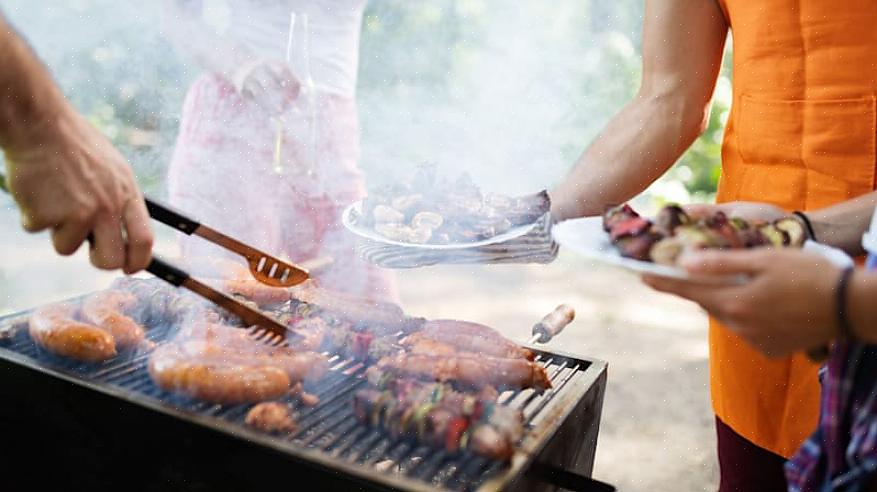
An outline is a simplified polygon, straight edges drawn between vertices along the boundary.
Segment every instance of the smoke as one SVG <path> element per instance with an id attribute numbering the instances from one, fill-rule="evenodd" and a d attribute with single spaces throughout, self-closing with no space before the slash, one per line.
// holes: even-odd
<path id="1" fill-rule="evenodd" d="M 564 176 L 582 149 L 636 88 L 639 65 L 636 36 L 641 20 L 641 2 L 629 0 L 609 3 L 597 1 L 509 2 L 498 0 L 432 0 L 418 3 L 398 0 L 371 0 L 367 5 L 361 29 L 357 99 L 362 154 L 358 164 L 370 188 L 409 177 L 415 166 L 427 161 L 436 163 L 443 175 L 454 176 L 466 170 L 485 191 L 514 195 L 550 188 Z M 185 95 L 206 69 L 192 53 L 204 43 L 194 34 L 175 44 L 167 35 L 164 2 L 129 3 L 106 0 L 47 1 L 7 0 L 2 7 L 5 14 L 34 47 L 74 105 L 119 146 L 130 161 L 144 190 L 154 197 L 167 198 L 168 170 L 179 134 Z M 242 185 L 253 185 L 252 168 L 269 164 L 275 146 L 253 143 L 275 138 L 275 122 L 246 120 L 229 129 L 237 139 L 225 148 L 189 158 L 202 164 L 181 187 L 207 188 L 218 207 L 194 207 L 188 211 L 207 224 L 240 237 L 274 253 L 297 260 L 326 252 L 337 257 L 346 246 L 342 234 L 325 236 L 319 248 L 297 256 L 295 251 L 277 251 L 278 243 L 304 244 L 320 227 L 289 212 L 296 206 L 313 209 L 313 203 L 293 204 L 278 199 L 260 182 L 245 200 L 230 200 Z M 205 23 L 214 30 L 237 20 L 221 0 L 188 3 L 205 6 Z M 160 254 L 177 256 L 179 233 L 156 223 Z M 13 247 L 33 242 L 18 232 L 15 213 L 6 201 L 3 229 L 12 229 Z M 206 186 L 197 176 L 208 174 L 220 158 L 235 165 Z M 283 16 L 274 37 L 278 46 L 285 47 L 287 16 Z M 1 273 L 19 283 L 25 277 L 12 267 Z M 338 274 L 339 282 L 371 281 Z M 202 115 L 224 124 L 224 114 Z M 325 186 L 338 178 L 332 174 L 316 185 Z M 295 156 L 295 145 L 286 145 L 286 156 Z M 270 149 L 269 155 L 253 151 L 247 146 Z M 297 9 L 308 2 L 296 1 L 287 4 Z M 52 254 L 45 240 L 40 254 Z M 271 7 L 279 12 L 287 8 L 279 3 Z M 74 284 L 85 288 L 87 276 Z M 348 198 L 333 197 L 338 205 Z"/>

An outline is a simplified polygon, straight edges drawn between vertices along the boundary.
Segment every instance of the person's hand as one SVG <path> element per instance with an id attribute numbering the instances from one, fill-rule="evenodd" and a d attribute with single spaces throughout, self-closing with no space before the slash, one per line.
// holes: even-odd
<path id="1" fill-rule="evenodd" d="M 693 218 L 698 219 L 707 217 L 721 211 L 729 217 L 738 217 L 748 221 L 754 221 L 769 222 L 786 217 L 788 213 L 782 209 L 771 204 L 755 202 L 738 201 L 719 204 L 694 204 L 683 206 L 684 210 Z"/>
<path id="2" fill-rule="evenodd" d="M 694 275 L 748 275 L 749 281 L 741 285 L 707 285 L 697 282 L 645 275 L 644 282 L 660 291 L 675 294 L 698 303 L 711 314 L 769 357 L 783 356 L 795 351 L 812 349 L 823 345 L 832 340 L 838 331 L 834 291 L 841 273 L 841 269 L 819 256 L 798 250 L 762 248 L 742 251 L 708 251 L 686 254 L 679 264 Z"/>
<path id="3" fill-rule="evenodd" d="M 298 96 L 302 85 L 286 63 L 270 60 L 258 59 L 243 64 L 231 74 L 232 83 L 243 96 L 252 100 L 270 115 L 274 116 L 282 113 L 293 103 Z"/>
<path id="4" fill-rule="evenodd" d="M 150 259 L 153 239 L 148 212 L 131 170 L 122 156 L 96 129 L 71 109 L 49 122 L 33 126 L 26 132 L 27 138 L 13 142 L 4 149 L 8 174 L 8 186 L 21 211 L 23 227 L 31 233 L 51 228 L 54 247 L 62 255 L 73 255 L 91 232 L 95 238 L 89 255 L 93 265 L 103 269 L 123 268 L 126 273 L 134 273 L 146 267 Z"/>

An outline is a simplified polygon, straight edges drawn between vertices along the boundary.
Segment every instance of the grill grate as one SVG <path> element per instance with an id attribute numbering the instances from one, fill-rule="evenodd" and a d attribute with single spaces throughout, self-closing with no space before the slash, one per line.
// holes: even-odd
<path id="1" fill-rule="evenodd" d="M 315 386 L 305 385 L 304 390 L 319 397 L 319 403 L 312 407 L 304 406 L 299 400 L 288 397 L 284 400 L 294 409 L 298 430 L 290 435 L 273 437 L 282 447 L 316 450 L 331 458 L 364 468 L 371 472 L 405 477 L 450 490 L 472 490 L 504 470 L 507 465 L 467 452 L 453 454 L 421 445 L 411 439 L 394 439 L 380 431 L 360 424 L 354 417 L 352 402 L 354 392 L 366 384 L 363 377 L 365 366 L 357 361 L 334 356 L 327 376 Z M 244 423 L 244 418 L 251 405 L 220 405 L 198 401 L 164 391 L 154 385 L 147 371 L 148 352 L 122 352 L 115 359 L 99 364 L 79 363 L 55 356 L 36 346 L 27 334 L 24 317 L 17 316 L 11 319 L 0 319 L 0 335 L 0 352 L 8 350 L 31 359 L 42 367 L 60 372 L 91 383 L 104 384 L 139 394 L 160 404 L 180 411 L 220 419 L 224 425 L 250 430 Z M 538 424 L 546 405 L 578 374 L 588 368 L 588 362 L 540 353 L 536 359 L 548 372 L 554 388 L 539 395 L 531 389 L 520 391 L 506 391 L 499 396 L 498 403 L 521 409 L 525 419 L 525 437 Z M 146 336 L 151 342 L 159 343 L 169 338 L 172 332 L 169 326 L 150 329 Z"/>

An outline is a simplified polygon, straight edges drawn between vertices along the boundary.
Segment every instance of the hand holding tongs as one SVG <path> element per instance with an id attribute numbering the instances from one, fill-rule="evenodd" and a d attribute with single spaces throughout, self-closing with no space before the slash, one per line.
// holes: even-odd
<path id="1" fill-rule="evenodd" d="M 309 278 L 308 271 L 301 267 L 278 259 L 204 225 L 193 219 L 167 206 L 147 197 L 145 201 L 149 213 L 151 217 L 188 235 L 197 235 L 215 244 L 240 255 L 247 261 L 251 273 L 255 279 L 264 284 L 275 287 L 290 287 L 303 282 Z"/>
<path id="2" fill-rule="evenodd" d="M 150 216 L 187 234 L 195 234 L 241 255 L 247 260 L 253 277 L 260 282 L 277 287 L 288 287 L 302 282 L 308 278 L 308 273 L 305 269 L 282 261 L 201 224 L 186 216 L 154 201 L 147 198 L 146 203 Z M 272 341 L 277 341 L 278 336 L 281 342 L 286 339 L 287 330 L 286 326 L 266 315 L 203 283 L 192 278 L 188 273 L 154 255 L 145 270 L 175 286 L 185 288 L 238 316 L 247 327 L 257 326 L 277 337 L 271 337 Z M 4 175 L 0 172 L 0 190 L 9 192 Z M 255 331 L 255 335 L 266 336 L 265 332 Z M 88 239 L 93 244 L 93 236 L 90 232 Z"/>

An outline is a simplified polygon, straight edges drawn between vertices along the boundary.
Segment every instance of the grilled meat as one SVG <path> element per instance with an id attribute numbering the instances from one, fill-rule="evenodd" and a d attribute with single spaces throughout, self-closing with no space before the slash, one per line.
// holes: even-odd
<path id="1" fill-rule="evenodd" d="M 668 205 L 660 210 L 654 222 L 654 226 L 655 232 L 663 236 L 672 236 L 676 228 L 682 225 L 685 225 L 691 222 L 691 218 L 687 215 L 683 209 L 677 205 Z"/>
<path id="2" fill-rule="evenodd" d="M 610 232 L 616 225 L 627 220 L 639 217 L 639 214 L 632 209 L 628 204 L 622 204 L 624 205 L 610 207 L 603 213 L 603 227 L 606 232 Z"/>
<path id="3" fill-rule="evenodd" d="M 360 422 L 382 428 L 393 436 L 399 438 L 412 438 L 430 446 L 443 448 L 451 453 L 466 449 L 493 459 L 509 460 L 513 452 L 514 446 L 523 434 L 523 419 L 521 412 L 497 404 L 494 398 L 454 391 L 449 385 L 437 383 L 422 383 L 417 381 L 392 379 L 392 383 L 357 391 L 354 400 L 354 413 Z"/>
<path id="4" fill-rule="evenodd" d="M 346 293 L 330 291 L 317 286 L 313 281 L 307 281 L 290 289 L 294 300 L 305 303 L 336 318 L 369 325 L 377 335 L 395 333 L 399 331 L 411 331 L 417 328 L 422 323 L 421 319 L 407 317 L 400 307 L 395 304 L 361 299 Z"/>
<path id="5" fill-rule="evenodd" d="M 610 236 L 611 241 L 623 256 L 643 261 L 652 261 L 659 264 L 674 265 L 683 251 L 708 248 L 721 249 L 748 248 L 762 246 L 789 246 L 800 247 L 807 238 L 802 225 L 796 220 L 787 218 L 766 224 L 751 224 L 740 218 L 730 218 L 720 211 L 695 222 L 677 205 L 668 205 L 659 212 L 654 223 L 641 217 L 627 205 L 609 208 L 603 217 L 603 226 Z"/>
<path id="6" fill-rule="evenodd" d="M 544 368 L 533 362 L 525 359 L 510 359 L 485 356 L 459 354 L 452 356 L 448 354 L 442 355 L 431 355 L 415 353 L 400 353 L 393 356 L 383 358 L 377 362 L 376 367 L 386 371 L 390 371 L 402 376 L 431 381 L 450 382 L 462 387 L 481 388 L 488 385 L 500 388 L 520 389 L 531 388 L 540 391 L 551 387 L 551 383 Z"/>
<path id="7" fill-rule="evenodd" d="M 96 326 L 78 321 L 74 318 L 78 313 L 78 309 L 70 304 L 52 304 L 36 310 L 29 319 L 29 334 L 36 344 L 54 354 L 86 362 L 98 362 L 109 359 L 117 355 L 115 340 L 109 332 Z"/>
<path id="8" fill-rule="evenodd" d="M 477 323 L 455 320 L 440 319 L 427 321 L 418 332 L 411 334 L 403 341 L 403 345 L 407 347 L 414 346 L 426 340 L 443 343 L 454 348 L 458 351 L 472 352 L 478 354 L 501 358 L 521 358 L 531 360 L 536 356 L 532 352 L 507 339 L 494 329 Z"/>
<path id="9" fill-rule="evenodd" d="M 661 236 L 650 232 L 646 232 L 638 235 L 627 235 L 615 241 L 615 245 L 619 251 L 621 255 L 625 257 L 648 262 L 653 246 L 661 240 Z"/>
<path id="10" fill-rule="evenodd" d="M 179 393 L 196 399 L 224 404 L 235 404 L 257 402 L 278 398 L 284 395 L 290 387 L 290 381 L 285 371 L 273 364 L 266 365 L 250 361 L 245 358 L 228 358 L 223 351 L 212 351 L 205 347 L 203 342 L 188 342 L 184 343 L 170 343 L 159 346 L 149 358 L 149 373 L 155 383 L 164 390 Z"/>
<path id="11" fill-rule="evenodd" d="M 276 433 L 291 434 L 297 430 L 297 425 L 294 420 L 290 409 L 288 405 L 277 402 L 263 402 L 252 407 L 248 412 L 245 418 L 245 423 L 250 426 L 267 433 Z"/>
<path id="12" fill-rule="evenodd" d="M 84 320 L 103 329 L 112 335 L 118 349 L 135 348 L 144 343 L 144 328 L 132 318 L 124 313 L 137 308 L 137 298 L 129 292 L 114 290 L 96 292 L 83 301 L 81 316 Z"/>
<path id="13" fill-rule="evenodd" d="M 213 305 L 197 296 L 176 288 L 160 279 L 155 278 L 143 279 L 127 277 L 123 277 L 114 281 L 109 290 L 129 292 L 137 299 L 137 315 L 133 317 L 145 325 L 164 324 L 175 324 L 192 320 L 220 321 L 221 316 Z"/>
<path id="14" fill-rule="evenodd" d="M 203 323 L 184 328 L 176 340 L 158 347 L 149 358 L 149 373 L 158 386 L 168 391 L 178 392 L 194 398 L 219 403 L 246 403 L 278 398 L 288 391 L 293 382 L 321 379 L 328 369 L 328 362 L 325 356 L 312 352 L 297 352 L 289 348 L 269 347 L 249 338 L 244 331 L 231 327 L 215 324 Z"/>

